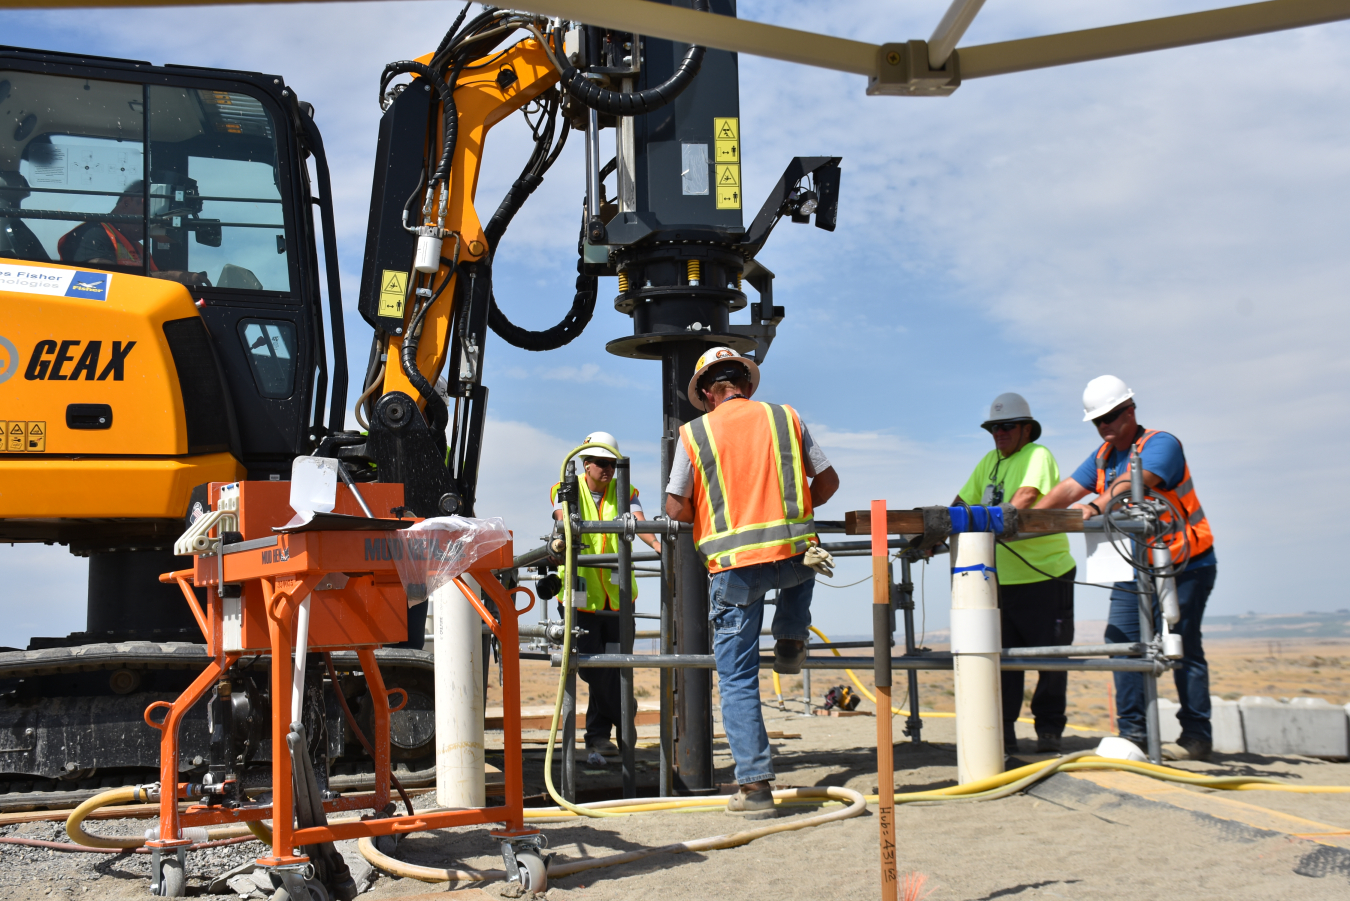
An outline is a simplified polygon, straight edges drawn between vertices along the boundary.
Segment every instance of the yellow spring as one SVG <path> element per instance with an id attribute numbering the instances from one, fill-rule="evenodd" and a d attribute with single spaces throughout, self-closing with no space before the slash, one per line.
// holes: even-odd
<path id="1" fill-rule="evenodd" d="M 742 291 L 742 273 L 737 272 L 736 277 L 736 291 Z"/>
<path id="2" fill-rule="evenodd" d="M 623 294 L 627 292 L 629 285 L 628 276 L 626 270 L 621 270 L 617 273 L 618 279 L 618 283 L 619 293 Z"/>
<path id="3" fill-rule="evenodd" d="M 696 283 L 700 280 L 701 268 L 700 261 L 696 259 L 687 260 L 687 276 L 688 280 L 691 284 Z"/>

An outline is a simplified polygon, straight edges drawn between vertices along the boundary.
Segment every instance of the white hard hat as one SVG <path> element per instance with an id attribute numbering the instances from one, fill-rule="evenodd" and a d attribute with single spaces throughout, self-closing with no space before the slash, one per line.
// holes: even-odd
<path id="1" fill-rule="evenodd" d="M 1090 421 L 1104 415 L 1114 408 L 1134 396 L 1133 391 L 1120 379 L 1112 375 L 1103 375 L 1090 381 L 1084 391 L 1082 399 L 1085 414 L 1083 421 Z"/>
<path id="2" fill-rule="evenodd" d="M 618 442 L 612 434 L 604 431 L 598 431 L 587 434 L 582 444 L 601 443 L 619 449 Z M 614 454 L 602 448 L 589 448 L 580 456 L 599 458 L 616 459 Z"/>
<path id="3" fill-rule="evenodd" d="M 727 360 L 733 360 L 741 364 L 747 371 L 751 387 L 750 396 L 756 391 L 760 380 L 760 373 L 756 363 L 728 347 L 714 347 L 705 352 L 698 360 L 695 371 L 688 384 L 687 395 L 691 404 L 697 409 L 706 411 L 706 406 L 698 391 L 697 384 L 700 377 L 711 367 Z"/>
<path id="4" fill-rule="evenodd" d="M 1042 428 L 1032 415 L 1027 401 L 1019 394 L 1010 392 L 999 395 L 991 405 L 988 419 L 980 425 L 987 430 L 996 422 L 1029 422 L 1033 426 L 1029 440 L 1035 441 L 1040 437 Z"/>

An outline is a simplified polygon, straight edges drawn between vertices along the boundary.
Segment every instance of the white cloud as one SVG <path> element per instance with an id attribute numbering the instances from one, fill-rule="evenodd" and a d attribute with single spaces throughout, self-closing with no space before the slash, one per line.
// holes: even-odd
<path id="1" fill-rule="evenodd" d="M 630 379 L 616 375 L 594 363 L 586 363 L 579 366 L 561 366 L 542 369 L 538 372 L 541 378 L 551 381 L 560 381 L 579 385 L 594 384 L 616 387 L 636 387 Z"/>

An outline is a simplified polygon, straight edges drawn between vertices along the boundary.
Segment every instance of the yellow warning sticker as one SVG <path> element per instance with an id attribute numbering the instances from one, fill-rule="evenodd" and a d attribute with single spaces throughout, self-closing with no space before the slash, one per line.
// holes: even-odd
<path id="1" fill-rule="evenodd" d="M 742 205 L 739 165 L 717 163 L 715 169 L 716 209 L 740 209 Z"/>
<path id="2" fill-rule="evenodd" d="M 739 142 L 733 140 L 727 141 L 720 140 L 715 142 L 715 161 L 721 163 L 735 163 L 739 164 L 740 160 L 739 153 Z"/>
<path id="3" fill-rule="evenodd" d="M 5 435 L 5 448 L 7 452 L 24 452 L 27 432 L 27 423 L 23 421 L 9 421 Z"/>
<path id="4" fill-rule="evenodd" d="M 377 311 L 378 317 L 402 318 L 407 291 L 408 276 L 406 272 L 391 270 L 383 270 L 381 277 L 381 283 L 379 301 Z"/>
<path id="5" fill-rule="evenodd" d="M 29 421 L 27 425 L 25 448 L 26 452 L 45 452 L 46 421 Z"/>
<path id="6" fill-rule="evenodd" d="M 731 117 L 727 118 L 719 117 L 714 117 L 714 141 L 739 141 L 739 131 L 738 118 Z"/>

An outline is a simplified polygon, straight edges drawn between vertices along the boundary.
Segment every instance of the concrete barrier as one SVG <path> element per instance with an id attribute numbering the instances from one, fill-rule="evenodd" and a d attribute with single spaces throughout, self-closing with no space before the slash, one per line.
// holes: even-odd
<path id="1" fill-rule="evenodd" d="M 1237 702 L 1211 695 L 1211 724 L 1213 736 L 1213 750 L 1218 753 L 1242 753 L 1246 750 L 1241 715 Z M 1159 707 L 1161 739 L 1164 743 L 1177 741 L 1181 733 L 1181 727 L 1177 717 L 1181 705 L 1166 698 L 1159 698 Z"/>
<path id="2" fill-rule="evenodd" d="M 1211 721 L 1213 736 L 1213 750 L 1218 753 L 1232 754 L 1243 753 L 1247 750 L 1244 735 L 1243 720 L 1238 702 L 1211 696 L 1212 717 Z"/>
<path id="3" fill-rule="evenodd" d="M 1267 697 L 1249 696 L 1239 700 L 1246 749 L 1249 753 L 1277 755 L 1293 754 L 1306 756 L 1343 759 L 1350 757 L 1350 726 L 1347 721 L 1347 709 L 1333 705 L 1321 698 L 1297 698 L 1290 701 L 1282 701 Z"/>

